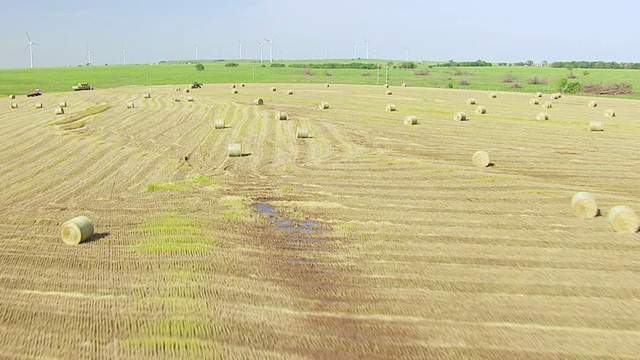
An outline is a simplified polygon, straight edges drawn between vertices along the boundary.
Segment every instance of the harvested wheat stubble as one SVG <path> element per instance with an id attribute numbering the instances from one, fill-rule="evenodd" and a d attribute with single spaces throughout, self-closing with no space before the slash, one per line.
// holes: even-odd
<path id="1" fill-rule="evenodd" d="M 543 95 L 543 93 L 541 92 L 536 92 L 535 96 L 538 97 L 542 97 Z"/>
<path id="2" fill-rule="evenodd" d="M 10 96 L 9 94 L 9 99 L 15 99 L 15 95 L 11 94 Z"/>
<path id="3" fill-rule="evenodd" d="M 181 102 L 181 97 L 175 97 L 174 100 L 174 102 Z"/>
<path id="4" fill-rule="evenodd" d="M 276 92 L 277 91 L 276 87 L 271 87 L 271 89 L 269 89 L 273 92 Z"/>
<path id="5" fill-rule="evenodd" d="M 127 102 L 126 105 L 127 108 L 130 109 L 135 107 L 135 106 L 134 102 Z"/>
<path id="6" fill-rule="evenodd" d="M 297 138 L 308 138 L 310 137 L 309 130 L 308 128 L 302 127 L 298 127 L 296 133 Z"/>
<path id="7" fill-rule="evenodd" d="M 529 103 L 532 105 L 538 105 L 539 103 L 539 99 L 535 98 L 531 98 L 533 99 L 530 99 Z"/>
<path id="8" fill-rule="evenodd" d="M 495 93 L 490 93 L 489 96 L 491 98 L 497 98 L 497 94 Z"/>
<path id="9" fill-rule="evenodd" d="M 144 96 L 144 98 L 151 98 L 151 94 L 149 93 L 145 93 Z"/>
<path id="10" fill-rule="evenodd" d="M 224 129 L 225 127 L 225 120 L 223 119 L 215 119 L 214 124 L 214 128 L 217 129 Z"/>
<path id="11" fill-rule="evenodd" d="M 403 123 L 406 125 L 416 125 L 418 124 L 418 120 L 416 116 L 412 115 L 405 117 Z"/>
<path id="12" fill-rule="evenodd" d="M 292 90 L 288 90 L 287 93 L 289 95 L 293 95 L 294 92 Z"/>
<path id="13" fill-rule="evenodd" d="M 324 101 L 320 103 L 319 106 L 320 109 L 329 109 L 330 106 L 328 102 L 324 102 Z"/>
<path id="14" fill-rule="evenodd" d="M 56 115 L 60 115 L 64 114 L 64 108 L 60 107 L 59 107 L 55 109 L 55 113 Z"/>
<path id="15" fill-rule="evenodd" d="M 288 114 L 286 112 L 282 111 L 277 111 L 275 115 L 275 119 L 278 120 L 287 120 L 288 118 Z"/>
<path id="16" fill-rule="evenodd" d="M 482 106 L 477 106 L 475 110 L 476 113 L 479 114 L 486 114 L 487 110 L 486 107 Z"/>
<path id="17" fill-rule="evenodd" d="M 386 105 L 386 111 L 397 111 L 397 106 L 394 104 L 389 103 L 389 104 Z"/>
<path id="18" fill-rule="evenodd" d="M 63 242 L 68 245 L 76 245 L 81 243 L 89 239 L 93 236 L 94 229 L 91 220 L 85 216 L 78 216 L 66 222 L 62 225 L 60 233 Z"/>
<path id="19" fill-rule="evenodd" d="M 66 107 L 67 107 L 67 103 L 68 102 L 64 101 L 59 103 L 59 107 L 63 108 Z"/>
<path id="20" fill-rule="evenodd" d="M 257 105 L 262 105 L 264 104 L 264 100 L 261 98 L 256 98 L 258 99 L 254 99 L 254 104 Z"/>
<path id="21" fill-rule="evenodd" d="M 549 109 L 553 107 L 553 104 L 551 102 L 547 101 L 545 101 L 542 105 L 543 108 Z"/>
<path id="22" fill-rule="evenodd" d="M 640 219 L 633 209 L 631 207 L 624 205 L 619 205 L 609 210 L 607 217 L 609 221 L 615 232 L 620 233 L 626 233 L 628 234 L 637 233 L 640 228 Z"/>
<path id="23" fill-rule="evenodd" d="M 238 89 L 234 88 L 232 91 L 232 94 L 238 94 L 239 93 Z"/>
<path id="24" fill-rule="evenodd" d="M 393 94 L 391 90 L 386 90 L 385 93 L 385 95 L 392 95 Z"/>
<path id="25" fill-rule="evenodd" d="M 616 115 L 615 111 L 613 109 L 609 109 L 605 111 L 604 114 L 605 117 L 615 117 Z"/>
<path id="26" fill-rule="evenodd" d="M 458 112 L 454 115 L 453 119 L 456 121 L 465 121 L 467 120 L 466 113 L 464 112 Z"/>
<path id="27" fill-rule="evenodd" d="M 193 96 L 189 96 L 187 99 L 188 102 L 193 102 L 194 101 L 194 97 Z"/>
<path id="28" fill-rule="evenodd" d="M 16 109 L 18 108 L 18 104 L 16 103 L 11 103 L 11 109 Z"/>
<path id="29" fill-rule="evenodd" d="M 472 161 L 475 166 L 481 168 L 488 167 L 490 164 L 490 158 L 488 152 L 483 150 L 481 150 L 475 152 L 472 157 Z"/>
<path id="30" fill-rule="evenodd" d="M 467 104 L 470 105 L 474 105 L 476 104 L 476 100 L 474 98 L 470 98 L 467 100 Z"/>
<path id="31" fill-rule="evenodd" d="M 41 103 L 36 103 L 35 106 L 35 108 L 43 108 L 43 104 Z"/>
<path id="32" fill-rule="evenodd" d="M 591 131 L 603 131 L 602 123 L 598 121 L 591 121 L 588 127 L 588 130 Z"/>
<path id="33" fill-rule="evenodd" d="M 539 112 L 536 116 L 536 120 L 549 120 L 549 116 L 548 114 L 543 112 Z"/>
<path id="34" fill-rule="evenodd" d="M 228 156 L 231 157 L 237 157 L 242 156 L 242 145 L 239 143 L 232 143 L 228 145 Z"/>
<path id="35" fill-rule="evenodd" d="M 591 194 L 587 192 L 578 192 L 572 197 L 571 201 L 571 205 L 574 215 L 579 218 L 592 218 L 596 217 L 599 213 L 597 203 L 595 197 Z"/>
<path id="36" fill-rule="evenodd" d="M 590 107 L 597 107 L 597 102 L 594 100 L 593 100 L 589 102 L 588 105 Z"/>

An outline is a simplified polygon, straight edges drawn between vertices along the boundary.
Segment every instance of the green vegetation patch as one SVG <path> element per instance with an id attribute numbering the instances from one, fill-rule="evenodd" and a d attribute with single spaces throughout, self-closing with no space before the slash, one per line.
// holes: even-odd
<path id="1" fill-rule="evenodd" d="M 216 243 L 214 238 L 206 229 L 206 225 L 203 221 L 191 218 L 186 216 L 173 213 L 169 213 L 153 219 L 146 223 L 132 230 L 133 234 L 143 237 L 140 242 L 132 248 L 133 252 L 147 253 L 158 252 L 172 252 L 203 253 L 207 251 Z"/>
<path id="2" fill-rule="evenodd" d="M 215 184 L 215 180 L 211 177 L 201 174 L 197 174 L 190 177 L 183 181 L 175 182 L 167 182 L 155 181 L 148 184 L 144 191 L 147 192 L 186 192 L 194 189 L 196 185 L 210 186 Z"/>
<path id="3" fill-rule="evenodd" d="M 238 221 L 250 218 L 251 216 L 251 210 L 244 198 L 235 196 L 228 196 L 219 200 L 219 204 L 223 206 L 225 209 L 222 214 L 222 219 L 230 221 Z"/>

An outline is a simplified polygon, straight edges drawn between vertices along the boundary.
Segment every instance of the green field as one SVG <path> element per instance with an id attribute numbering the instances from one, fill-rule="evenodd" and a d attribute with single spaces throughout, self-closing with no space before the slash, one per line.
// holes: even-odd
<path id="1" fill-rule="evenodd" d="M 334 83 L 372 85 L 385 83 L 385 68 L 388 60 L 359 60 L 358 62 L 380 64 L 380 78 L 376 70 L 350 69 L 309 69 L 310 75 L 302 68 L 293 68 L 288 65 L 300 63 L 354 62 L 350 60 L 294 61 L 282 62 L 288 67 L 270 67 L 268 62 L 262 67 L 260 62 L 237 61 L 239 67 L 226 67 L 223 61 L 203 61 L 205 71 L 196 71 L 194 64 L 129 65 L 78 67 L 7 69 L 0 70 L 0 95 L 25 94 L 38 87 L 44 92 L 54 92 L 71 91 L 71 86 L 79 82 L 89 82 L 96 88 L 107 88 L 132 85 L 151 85 L 186 84 L 196 81 L 204 83 L 230 83 L 237 82 L 252 83 Z M 572 70 L 547 67 L 517 67 L 513 66 L 471 67 L 450 68 L 446 67 L 429 67 L 432 63 L 419 63 L 416 70 L 388 69 L 388 84 L 393 85 L 400 85 L 407 82 L 408 86 L 445 88 L 450 87 L 462 89 L 531 92 L 541 91 L 546 93 L 556 91 L 559 82 L 572 72 L 577 77 L 569 81 L 578 81 L 584 84 L 595 83 L 627 83 L 635 89 L 640 89 L 640 70 L 606 69 Z M 532 85 L 528 83 L 536 75 L 544 84 Z M 508 73 L 514 78 L 514 83 L 504 83 L 504 79 Z M 625 98 L 640 99 L 640 94 L 619 96 Z M 522 87 L 518 89 L 511 88 L 515 82 Z M 428 71 L 428 75 L 416 75 L 421 72 Z M 459 85 L 463 79 L 469 85 Z"/>

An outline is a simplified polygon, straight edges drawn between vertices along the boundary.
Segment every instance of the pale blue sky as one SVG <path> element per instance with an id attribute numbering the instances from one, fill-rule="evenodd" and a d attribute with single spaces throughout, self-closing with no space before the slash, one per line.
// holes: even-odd
<path id="1" fill-rule="evenodd" d="M 484 60 L 496 62 L 575 60 L 596 60 L 640 62 L 640 39 L 636 22 L 640 7 L 634 0 L 586 1 L 539 0 L 525 1 L 490 0 L 479 1 L 353 0 L 302 1 L 288 0 L 229 0 L 215 1 L 120 0 L 102 1 L 80 0 L 51 1 L 45 0 L 7 0 L 3 2 L 0 26 L 0 68 L 29 67 L 29 57 L 25 29 L 38 46 L 34 46 L 34 66 L 42 67 L 84 64 L 88 61 L 87 46 L 92 50 L 92 64 L 118 64 L 123 62 L 122 47 L 127 49 L 127 63 L 144 63 L 195 58 L 194 44 L 198 44 L 199 59 L 237 59 L 239 55 L 238 38 L 243 43 L 242 58 L 259 58 L 259 47 L 256 41 L 275 36 L 273 51 L 274 59 L 296 59 L 325 58 L 350 58 L 354 56 L 354 40 L 359 57 L 366 57 L 365 38 L 369 39 L 369 56 L 388 59 L 404 59 L 408 48 L 410 60 Z M 268 44 L 263 47 L 265 60 L 269 57 Z"/>

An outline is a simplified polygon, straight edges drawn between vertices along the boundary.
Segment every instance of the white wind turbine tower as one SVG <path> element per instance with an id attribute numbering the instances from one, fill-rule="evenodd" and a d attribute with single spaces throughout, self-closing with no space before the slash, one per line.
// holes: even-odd
<path id="1" fill-rule="evenodd" d="M 239 38 L 238 40 L 239 50 L 239 59 L 242 60 L 242 43 Z"/>
<path id="2" fill-rule="evenodd" d="M 405 61 L 408 61 L 409 59 L 409 51 L 407 46 L 405 49 Z"/>
<path id="3" fill-rule="evenodd" d="M 272 49 L 273 42 L 275 38 L 275 34 L 271 40 L 270 40 L 266 38 L 263 39 L 269 43 L 269 48 L 270 60 L 271 64 L 273 62 Z"/>
<path id="4" fill-rule="evenodd" d="M 366 45 L 366 58 L 368 61 L 369 57 L 369 41 L 366 39 L 364 39 L 364 41 Z"/>
<path id="5" fill-rule="evenodd" d="M 26 46 L 24 51 L 26 51 L 28 47 L 29 51 L 30 57 L 30 67 L 33 68 L 33 53 L 32 49 L 35 44 L 36 46 L 39 45 L 33 42 L 32 42 L 28 34 L 29 33 L 25 31 L 28 42 L 27 46 Z"/>
<path id="6" fill-rule="evenodd" d="M 92 63 L 91 55 L 92 53 L 87 44 L 86 48 L 87 48 L 88 61 L 88 65 L 91 65 Z"/>
<path id="7" fill-rule="evenodd" d="M 263 60 L 263 43 L 259 41 L 255 41 L 259 44 L 260 48 L 260 61 L 262 64 Z"/>
<path id="8" fill-rule="evenodd" d="M 123 57 L 123 65 L 126 65 L 127 64 L 126 59 L 126 49 L 124 48 L 124 44 L 122 49 Z"/>
<path id="9" fill-rule="evenodd" d="M 354 40 L 354 59 L 357 59 L 357 44 Z"/>
<path id="10" fill-rule="evenodd" d="M 195 50 L 195 60 L 197 63 L 198 59 L 198 45 L 196 44 L 194 44 Z"/>

